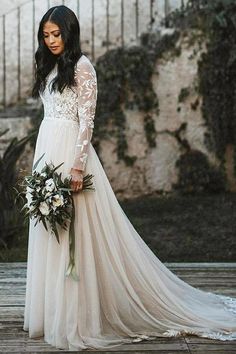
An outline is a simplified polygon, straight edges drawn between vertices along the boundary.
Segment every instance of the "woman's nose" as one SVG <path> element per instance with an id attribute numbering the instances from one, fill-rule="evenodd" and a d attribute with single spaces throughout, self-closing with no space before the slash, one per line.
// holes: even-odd
<path id="1" fill-rule="evenodd" d="M 56 41 L 55 40 L 54 36 L 50 36 L 49 39 L 50 44 L 52 44 Z"/>

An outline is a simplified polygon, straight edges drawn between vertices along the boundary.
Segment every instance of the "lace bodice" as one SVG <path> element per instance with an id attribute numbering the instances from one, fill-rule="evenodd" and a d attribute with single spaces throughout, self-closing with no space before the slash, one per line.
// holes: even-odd
<path id="1" fill-rule="evenodd" d="M 43 93 L 40 94 L 44 107 L 44 118 L 49 117 L 56 119 L 66 119 L 79 122 L 79 131 L 76 143 L 73 167 L 84 171 L 88 155 L 88 151 L 93 132 L 97 97 L 97 81 L 96 72 L 90 60 L 84 55 L 82 55 L 76 64 L 75 73 L 75 77 L 76 85 L 72 88 L 65 88 L 62 93 L 58 92 L 50 92 L 51 85 L 53 80 L 57 74 L 57 63 L 48 76 L 46 82 L 46 87 Z"/>

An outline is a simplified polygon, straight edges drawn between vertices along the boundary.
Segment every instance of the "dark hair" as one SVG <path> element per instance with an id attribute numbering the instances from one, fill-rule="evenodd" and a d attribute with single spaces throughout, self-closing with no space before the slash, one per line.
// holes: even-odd
<path id="1" fill-rule="evenodd" d="M 74 73 L 75 65 L 83 53 L 82 53 L 80 45 L 80 26 L 77 18 L 74 12 L 64 5 L 51 7 L 45 14 L 40 21 L 38 32 L 38 48 L 35 54 L 36 65 L 35 78 L 35 82 L 32 91 L 32 96 L 36 98 L 39 96 L 39 92 L 44 92 L 46 82 L 46 78 L 57 62 L 58 65 L 58 73 L 53 82 L 52 89 L 54 91 L 58 90 L 61 94 L 65 87 L 70 87 L 75 84 Z M 56 56 L 49 50 L 44 41 L 43 29 L 44 25 L 48 21 L 54 23 L 59 27 L 64 45 L 64 50 L 60 55 Z"/>

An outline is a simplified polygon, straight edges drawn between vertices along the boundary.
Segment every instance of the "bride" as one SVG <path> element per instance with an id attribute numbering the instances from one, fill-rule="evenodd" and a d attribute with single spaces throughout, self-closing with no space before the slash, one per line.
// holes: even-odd
<path id="1" fill-rule="evenodd" d="M 50 8 L 40 22 L 38 33 L 39 45 L 35 55 L 37 65 L 33 96 L 40 96 L 44 106 L 44 117 L 39 128 L 33 164 L 44 154 L 43 158 L 37 166 L 37 170 L 41 170 L 45 162 L 53 161 L 55 165 L 65 162 L 60 168 L 63 177 L 70 175 L 75 207 L 75 255 L 76 269 L 80 281 L 65 276 L 69 255 L 68 231 L 60 230 L 60 245 L 53 235 L 46 231 L 40 222 L 34 227 L 34 222 L 30 220 L 29 233 L 26 292 L 23 329 L 29 332 L 29 338 L 44 336 L 45 341 L 58 348 L 74 350 L 110 348 L 122 344 L 154 339 L 158 337 L 178 336 L 190 334 L 221 340 L 236 340 L 236 299 L 205 292 L 190 286 L 175 275 L 156 257 L 134 228 L 118 202 L 100 161 L 91 143 L 97 98 L 97 81 L 95 69 L 88 58 L 80 50 L 80 27 L 75 14 L 67 7 L 62 5 Z M 87 193 L 79 192 L 83 185 L 83 176 L 92 173 L 95 190 Z"/>

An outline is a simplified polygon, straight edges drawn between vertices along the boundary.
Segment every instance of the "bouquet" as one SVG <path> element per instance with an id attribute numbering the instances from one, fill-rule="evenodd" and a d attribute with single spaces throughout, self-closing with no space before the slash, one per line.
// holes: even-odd
<path id="1" fill-rule="evenodd" d="M 62 178 L 62 173 L 55 172 L 64 162 L 55 167 L 53 163 L 45 163 L 45 165 L 40 172 L 36 171 L 38 164 L 45 154 L 43 154 L 36 162 L 33 167 L 32 175 L 25 176 L 21 184 L 23 188 L 23 192 L 17 192 L 17 198 L 23 194 L 26 197 L 27 201 L 22 208 L 21 211 L 25 210 L 25 217 L 29 217 L 36 220 L 35 225 L 41 221 L 48 232 L 48 228 L 56 238 L 59 244 L 60 242 L 58 228 L 68 229 L 68 223 L 70 223 L 69 230 L 69 250 L 70 258 L 68 267 L 66 271 L 66 276 L 70 275 L 76 280 L 78 280 L 78 276 L 75 271 L 75 262 L 74 258 L 75 244 L 75 239 L 74 224 L 75 214 L 74 203 L 72 193 L 72 189 L 70 185 L 71 181 L 71 177 Z M 88 173 L 83 179 L 83 186 L 82 190 L 86 191 L 95 189 L 91 180 L 94 176 Z"/>

